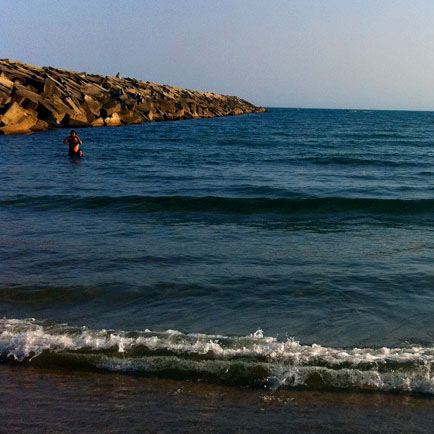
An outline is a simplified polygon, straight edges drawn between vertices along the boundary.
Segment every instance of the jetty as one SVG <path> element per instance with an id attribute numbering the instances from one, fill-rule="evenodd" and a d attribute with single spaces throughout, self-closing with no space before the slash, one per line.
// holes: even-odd
<path id="1" fill-rule="evenodd" d="M 50 67 L 39 67 L 8 59 L 0 59 L 0 134 L 28 134 L 53 128 L 71 128 L 126 125 L 146 122 L 167 121 L 186 119 L 207 118 L 265 112 L 264 107 L 258 107 L 236 96 L 230 96 L 209 92 L 202 92 L 130 78 L 98 75 Z"/>

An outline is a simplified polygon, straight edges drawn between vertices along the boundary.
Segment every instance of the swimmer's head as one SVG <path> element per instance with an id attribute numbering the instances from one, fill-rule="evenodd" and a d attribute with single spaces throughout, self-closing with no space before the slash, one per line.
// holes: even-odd
<path id="1" fill-rule="evenodd" d="M 70 133 L 71 136 L 73 136 L 77 135 L 77 132 L 74 130 L 73 129 Z"/>

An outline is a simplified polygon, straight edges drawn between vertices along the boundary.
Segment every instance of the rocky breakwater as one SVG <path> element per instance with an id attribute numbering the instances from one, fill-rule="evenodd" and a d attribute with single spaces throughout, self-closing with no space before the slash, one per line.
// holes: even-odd
<path id="1" fill-rule="evenodd" d="M 162 121 L 234 115 L 266 111 L 261 107 L 257 107 L 238 97 L 195 91 L 128 78 L 96 75 L 47 67 L 37 67 L 3 58 L 0 62 L 0 134 L 26 134 L 51 128 L 66 127 L 70 128 L 98 126 L 115 126 L 153 121 Z"/>

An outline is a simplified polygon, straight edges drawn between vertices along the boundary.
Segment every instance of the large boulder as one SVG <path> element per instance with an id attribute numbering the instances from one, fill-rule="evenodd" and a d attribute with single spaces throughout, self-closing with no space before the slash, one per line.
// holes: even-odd
<path id="1" fill-rule="evenodd" d="M 38 93 L 34 92 L 23 86 L 17 85 L 13 88 L 12 96 L 12 100 L 16 102 L 24 108 L 32 110 L 36 110 L 38 106 L 42 99 Z"/>
<path id="2" fill-rule="evenodd" d="M 81 112 L 75 112 L 75 111 L 69 114 L 65 114 L 64 118 L 62 120 L 62 126 L 66 126 L 74 128 L 84 127 L 88 127 L 92 126 L 87 117 L 85 113 Z"/>
<path id="3" fill-rule="evenodd" d="M 62 121 L 66 114 L 71 114 L 73 110 L 66 106 L 59 98 L 55 97 L 51 99 L 46 99 L 42 100 L 38 106 L 37 111 L 39 118 L 46 121 L 50 127 L 57 127 L 61 126 Z"/>
<path id="4" fill-rule="evenodd" d="M 122 125 L 122 123 L 118 113 L 115 113 L 108 117 L 106 117 L 104 118 L 104 122 L 106 126 L 118 126 Z"/>
<path id="5" fill-rule="evenodd" d="M 0 131 L 4 134 L 31 134 L 32 132 L 31 128 L 35 126 L 37 122 L 37 113 L 33 111 L 24 109 L 17 103 L 14 101 L 1 117 L 0 121 L 1 121 Z"/>
<path id="6" fill-rule="evenodd" d="M 240 115 L 244 113 L 242 109 L 237 107 L 233 109 L 230 114 L 233 115 Z"/>
<path id="7" fill-rule="evenodd" d="M 97 84 L 93 83 L 87 83 L 83 85 L 82 86 L 82 90 L 85 95 L 93 96 L 97 96 L 101 94 L 106 92 L 105 88 Z"/>
<path id="8" fill-rule="evenodd" d="M 14 86 L 14 82 L 6 77 L 3 73 L 0 73 L 0 84 L 7 88 L 11 91 Z"/>
<path id="9" fill-rule="evenodd" d="M 144 122 L 144 117 L 142 116 L 137 112 L 130 110 L 123 110 L 118 113 L 120 120 L 123 124 L 139 124 Z"/>
<path id="10" fill-rule="evenodd" d="M 31 131 L 34 132 L 38 132 L 47 130 L 49 127 L 48 123 L 40 119 L 38 119 L 35 125 L 31 127 Z"/>
<path id="11" fill-rule="evenodd" d="M 120 102 L 115 100 L 112 100 L 105 104 L 104 104 L 101 110 L 101 116 L 105 118 L 111 116 L 115 113 L 119 112 L 122 108 Z"/>
<path id="12" fill-rule="evenodd" d="M 43 90 L 41 94 L 42 99 L 46 99 L 51 97 L 54 96 L 61 96 L 65 93 L 62 90 L 63 86 L 60 82 L 51 77 L 46 77 L 44 85 Z"/>
<path id="13" fill-rule="evenodd" d="M 96 117 L 100 115 L 102 104 L 101 102 L 95 99 L 88 95 L 84 95 L 84 102 L 82 103 L 82 107 L 85 111 L 88 114 L 92 114 Z"/>
<path id="14" fill-rule="evenodd" d="M 105 125 L 104 120 L 103 118 L 99 117 L 100 118 L 95 118 L 94 120 L 90 122 L 91 126 L 96 127 L 100 127 Z"/>
<path id="15" fill-rule="evenodd" d="M 6 87 L 1 84 L 0 85 L 0 107 L 8 105 L 11 101 L 11 91 Z"/>

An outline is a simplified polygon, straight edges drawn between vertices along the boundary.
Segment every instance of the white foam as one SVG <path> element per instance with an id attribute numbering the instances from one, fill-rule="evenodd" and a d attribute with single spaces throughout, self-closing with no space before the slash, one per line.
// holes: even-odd
<path id="1" fill-rule="evenodd" d="M 0 353 L 3 359 L 12 358 L 18 361 L 31 360 L 47 350 L 52 353 L 81 350 L 96 352 L 110 349 L 114 354 L 110 356 L 99 354 L 96 367 L 118 371 L 139 370 L 147 372 L 158 372 L 168 369 L 224 376 L 236 364 L 247 372 L 259 366 L 267 375 L 268 384 L 274 387 L 284 386 L 289 387 L 308 385 L 314 381 L 330 387 L 434 393 L 434 378 L 431 371 L 434 364 L 434 347 L 411 346 L 400 348 L 359 348 L 345 349 L 326 347 L 317 344 L 303 345 L 293 339 L 282 342 L 264 335 L 261 329 L 249 336 L 231 337 L 219 335 L 187 334 L 174 330 L 158 333 L 149 330 L 133 332 L 102 330 L 92 330 L 85 327 L 76 328 L 63 324 L 52 324 L 40 322 L 33 319 L 21 320 L 2 318 L 0 322 Z"/>

